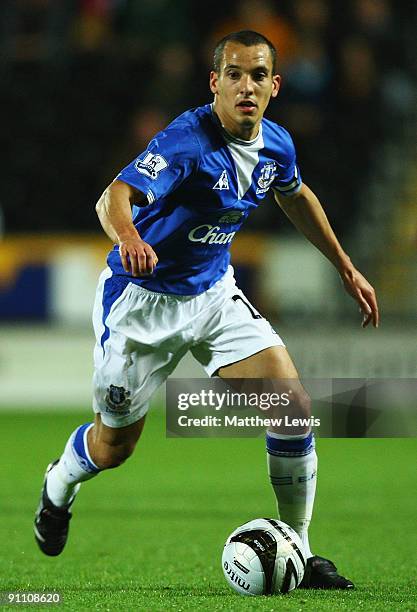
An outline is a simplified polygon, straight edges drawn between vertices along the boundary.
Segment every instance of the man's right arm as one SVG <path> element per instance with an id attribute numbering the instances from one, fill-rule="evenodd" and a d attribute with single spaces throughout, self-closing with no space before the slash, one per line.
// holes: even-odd
<path id="1" fill-rule="evenodd" d="M 95 206 L 101 224 L 105 232 L 114 243 L 119 245 L 119 250 L 123 267 L 126 272 L 131 274 L 135 277 L 151 274 L 156 266 L 158 259 L 151 246 L 141 239 L 132 221 L 132 214 L 131 209 L 134 202 L 139 203 L 146 200 L 145 196 L 123 181 L 115 180 L 105 190 Z"/>

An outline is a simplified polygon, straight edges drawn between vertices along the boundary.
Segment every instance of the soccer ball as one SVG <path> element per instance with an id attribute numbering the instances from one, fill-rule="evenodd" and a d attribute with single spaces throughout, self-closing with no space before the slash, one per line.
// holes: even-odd
<path id="1" fill-rule="evenodd" d="M 235 529 L 228 538 L 225 544 L 222 557 L 222 567 L 227 582 L 234 590 L 243 595 L 269 595 L 288 592 L 296 588 L 300 583 L 303 577 L 306 563 L 306 557 L 303 545 L 297 533 L 287 524 L 279 520 L 264 518 L 259 518 L 248 522 Z"/>

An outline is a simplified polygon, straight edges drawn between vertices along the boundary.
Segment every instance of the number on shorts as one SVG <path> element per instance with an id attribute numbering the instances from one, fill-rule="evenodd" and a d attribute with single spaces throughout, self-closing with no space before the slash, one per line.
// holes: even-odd
<path id="1" fill-rule="evenodd" d="M 239 295 L 235 295 L 231 298 L 236 302 L 237 300 L 241 300 L 242 302 L 248 309 L 254 319 L 262 319 L 263 317 L 259 314 L 258 314 L 252 309 L 251 305 L 247 302 Z"/>

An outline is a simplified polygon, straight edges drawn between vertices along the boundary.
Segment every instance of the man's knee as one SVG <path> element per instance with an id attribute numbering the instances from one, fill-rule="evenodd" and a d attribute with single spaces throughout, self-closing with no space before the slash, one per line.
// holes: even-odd
<path id="1" fill-rule="evenodd" d="M 286 401 L 281 401 L 278 406 L 273 408 L 271 411 L 275 416 L 283 418 L 285 415 L 293 419 L 307 419 L 311 417 L 311 399 L 309 395 L 297 381 L 297 384 L 291 384 L 287 386 L 283 383 L 279 385 L 279 393 Z"/>
<path id="2" fill-rule="evenodd" d="M 311 414 L 311 398 L 304 390 L 300 390 L 292 397 L 294 417 L 299 418 L 305 419 L 306 418 L 310 418 Z"/>
<path id="3" fill-rule="evenodd" d="M 117 467 L 126 461 L 127 458 L 131 456 L 135 448 L 137 442 L 142 432 L 145 421 L 145 417 L 131 425 L 121 428 L 111 428 L 105 425 L 101 421 L 101 417 L 97 413 L 94 426 L 89 432 L 88 443 L 92 459 L 99 469 L 109 469 Z"/>
<path id="4" fill-rule="evenodd" d="M 103 443 L 99 444 L 95 449 L 94 456 L 94 461 L 98 468 L 102 470 L 115 468 L 121 465 L 132 455 L 136 443 L 128 442 L 116 445 L 111 445 Z"/>

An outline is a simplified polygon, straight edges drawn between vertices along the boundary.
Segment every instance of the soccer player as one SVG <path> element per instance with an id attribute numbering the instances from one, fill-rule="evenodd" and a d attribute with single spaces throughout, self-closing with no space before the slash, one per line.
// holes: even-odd
<path id="1" fill-rule="evenodd" d="M 261 204 L 270 188 L 287 217 L 336 267 L 348 293 L 357 301 L 363 313 L 363 325 L 378 325 L 378 308 L 373 288 L 355 267 L 339 243 L 316 196 L 301 180 L 292 139 L 285 129 L 262 117 L 268 104 L 279 93 L 280 77 L 276 72 L 276 52 L 270 41 L 256 32 L 244 31 L 228 35 L 217 44 L 209 83 L 215 102 L 185 112 L 155 137 L 138 157 L 118 174 L 99 199 L 96 208 L 103 229 L 115 245 L 99 281 L 93 316 L 96 337 L 93 409 L 95 422 L 83 424 L 72 433 L 60 458 L 48 465 L 35 521 L 35 538 L 43 553 L 53 556 L 61 553 L 66 542 L 71 515 L 70 508 L 81 484 L 104 470 L 117 467 L 131 455 L 142 432 L 150 396 L 163 383 L 189 349 L 209 375 L 227 378 L 298 379 L 297 371 L 280 337 L 237 288 L 230 263 L 229 246 L 251 210 Z M 302 586 L 309 588 L 353 588 L 352 582 L 339 575 L 333 562 L 312 554 L 307 536 L 315 495 L 317 461 L 312 433 L 308 429 L 297 435 L 282 435 L 272 430 L 267 432 L 267 453 L 270 477 L 277 500 L 281 519 L 292 526 L 301 536 L 309 560 Z M 293 399 L 302 414 L 309 414 L 309 398 L 298 381 Z"/>

